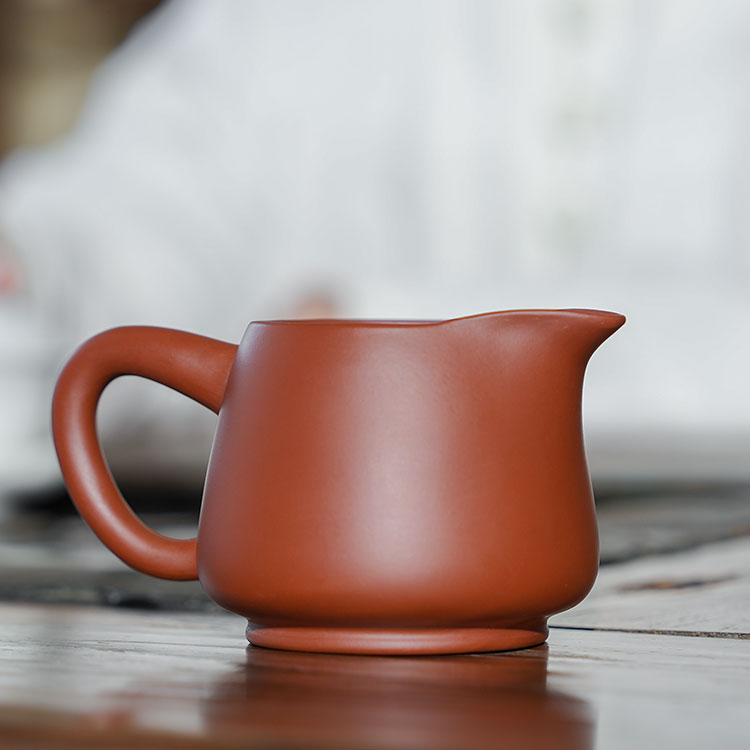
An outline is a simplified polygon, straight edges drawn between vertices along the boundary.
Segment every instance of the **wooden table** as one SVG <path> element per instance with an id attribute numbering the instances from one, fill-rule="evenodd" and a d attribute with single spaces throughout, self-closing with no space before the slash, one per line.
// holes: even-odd
<path id="1" fill-rule="evenodd" d="M 385 658 L 296 654 L 245 647 L 241 619 L 216 613 L 151 614 L 95 608 L 15 604 L 0 607 L 0 745 L 10 748 L 74 747 L 339 748 L 660 748 L 747 748 L 750 729 L 750 642 L 740 639 L 552 629 L 548 645 L 517 653 L 433 658 Z"/>
<path id="2" fill-rule="evenodd" d="M 593 594 L 574 610 L 555 617 L 548 645 L 515 653 L 450 657 L 390 658 L 296 654 L 246 647 L 243 620 L 186 597 L 184 610 L 150 610 L 150 579 L 113 568 L 112 573 L 128 577 L 131 594 L 142 586 L 143 597 L 119 600 L 142 608 L 23 602 L 23 594 L 0 604 L 0 747 L 5 748 L 178 748 L 504 748 L 607 749 L 692 748 L 724 750 L 750 747 L 750 540 L 741 521 L 731 520 L 732 531 L 662 549 L 616 554 L 617 563 L 603 567 Z M 49 560 L 32 572 L 28 558 L 23 569 L 29 597 L 42 574 L 50 577 Z M 0 574 L 9 580 L 11 554 L 0 555 Z M 61 564 L 57 579 L 76 582 Z M 93 567 L 107 559 L 91 547 Z M 72 583 L 68 601 L 79 601 Z M 90 553 L 77 551 L 77 565 Z M 643 544 L 645 531 L 633 536 Z M 710 524 L 700 523 L 701 535 Z"/>

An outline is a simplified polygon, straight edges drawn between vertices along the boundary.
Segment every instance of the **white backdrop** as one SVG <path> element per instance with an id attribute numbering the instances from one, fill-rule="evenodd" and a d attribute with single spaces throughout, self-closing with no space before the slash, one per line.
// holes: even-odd
<path id="1" fill-rule="evenodd" d="M 13 155 L 0 170 L 0 235 L 25 268 L 26 289 L 0 301 L 1 476 L 50 459 L 46 416 L 52 382 L 63 358 L 83 338 L 112 325 L 139 323 L 173 326 L 237 341 L 250 319 L 289 315 L 298 296 L 322 288 L 332 293 L 343 316 L 440 317 L 519 307 L 596 307 L 626 313 L 630 322 L 596 354 L 587 377 L 585 419 L 594 470 L 608 476 L 750 476 L 750 396 L 746 385 L 749 366 L 750 192 L 750 5 L 742 0 L 563 0 L 488 2 L 257 2 L 183 0 L 160 9 L 104 64 L 75 133 L 49 149 Z M 138 460 L 161 465 L 205 451 L 212 421 L 156 388 L 118 387 L 105 405 L 104 431 L 140 449 Z"/>

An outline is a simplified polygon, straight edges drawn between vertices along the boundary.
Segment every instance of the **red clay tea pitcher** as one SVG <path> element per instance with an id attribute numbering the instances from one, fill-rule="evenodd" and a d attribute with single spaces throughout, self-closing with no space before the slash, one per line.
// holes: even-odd
<path id="1" fill-rule="evenodd" d="M 371 654 L 432 654 L 507 650 L 537 645 L 547 638 L 547 617 L 577 604 L 592 587 L 598 568 L 597 526 L 581 428 L 581 391 L 586 363 L 596 348 L 625 322 L 620 314 L 591 310 L 527 310 L 492 313 L 445 321 L 371 321 L 335 320 L 252 322 L 238 346 L 179 331 L 145 327 L 118 328 L 93 337 L 75 353 L 60 375 L 53 403 L 53 430 L 62 471 L 72 498 L 90 527 L 115 554 L 135 569 L 161 578 L 196 579 L 219 605 L 248 618 L 247 638 L 254 645 L 293 650 Z M 120 375 L 139 375 L 177 390 L 220 414 L 206 480 L 197 540 L 174 540 L 150 531 L 124 503 L 102 455 L 95 428 L 96 403 L 107 384 Z"/>

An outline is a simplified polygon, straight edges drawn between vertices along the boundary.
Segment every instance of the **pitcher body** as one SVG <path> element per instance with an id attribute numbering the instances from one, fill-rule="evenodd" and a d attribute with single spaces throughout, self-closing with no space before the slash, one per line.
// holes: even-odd
<path id="1" fill-rule="evenodd" d="M 569 310 L 502 312 L 443 322 L 277 321 L 251 323 L 238 349 L 221 353 L 226 369 L 213 397 L 219 417 L 204 493 L 195 554 L 195 571 L 208 594 L 219 604 L 248 618 L 247 638 L 256 645 L 302 650 L 359 653 L 438 653 L 499 650 L 534 645 L 546 639 L 546 618 L 579 602 L 591 588 L 599 566 L 596 521 L 581 427 L 581 392 L 586 364 L 593 350 L 625 320 L 611 312 Z"/>

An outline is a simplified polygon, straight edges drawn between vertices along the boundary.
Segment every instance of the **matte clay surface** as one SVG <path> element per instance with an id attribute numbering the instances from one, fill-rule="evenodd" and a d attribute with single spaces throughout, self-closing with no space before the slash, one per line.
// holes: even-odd
<path id="1" fill-rule="evenodd" d="M 66 482 L 79 510 L 102 540 L 129 565 L 155 576 L 182 579 L 198 576 L 209 595 L 221 605 L 247 618 L 250 642 L 275 648 L 354 653 L 443 653 L 521 648 L 544 641 L 547 617 L 579 602 L 593 585 L 598 563 L 596 524 L 581 429 L 581 390 L 586 363 L 595 349 L 625 321 L 619 314 L 586 310 L 499 312 L 444 322 L 278 321 L 251 323 L 239 348 L 177 331 L 145 328 L 119 328 L 88 341 L 73 357 L 59 379 L 53 412 L 55 438 Z M 95 405 L 104 386 L 116 376 L 131 373 L 157 380 L 220 412 L 209 468 L 197 541 L 171 540 L 147 530 L 125 505 L 101 457 L 94 426 Z"/>

